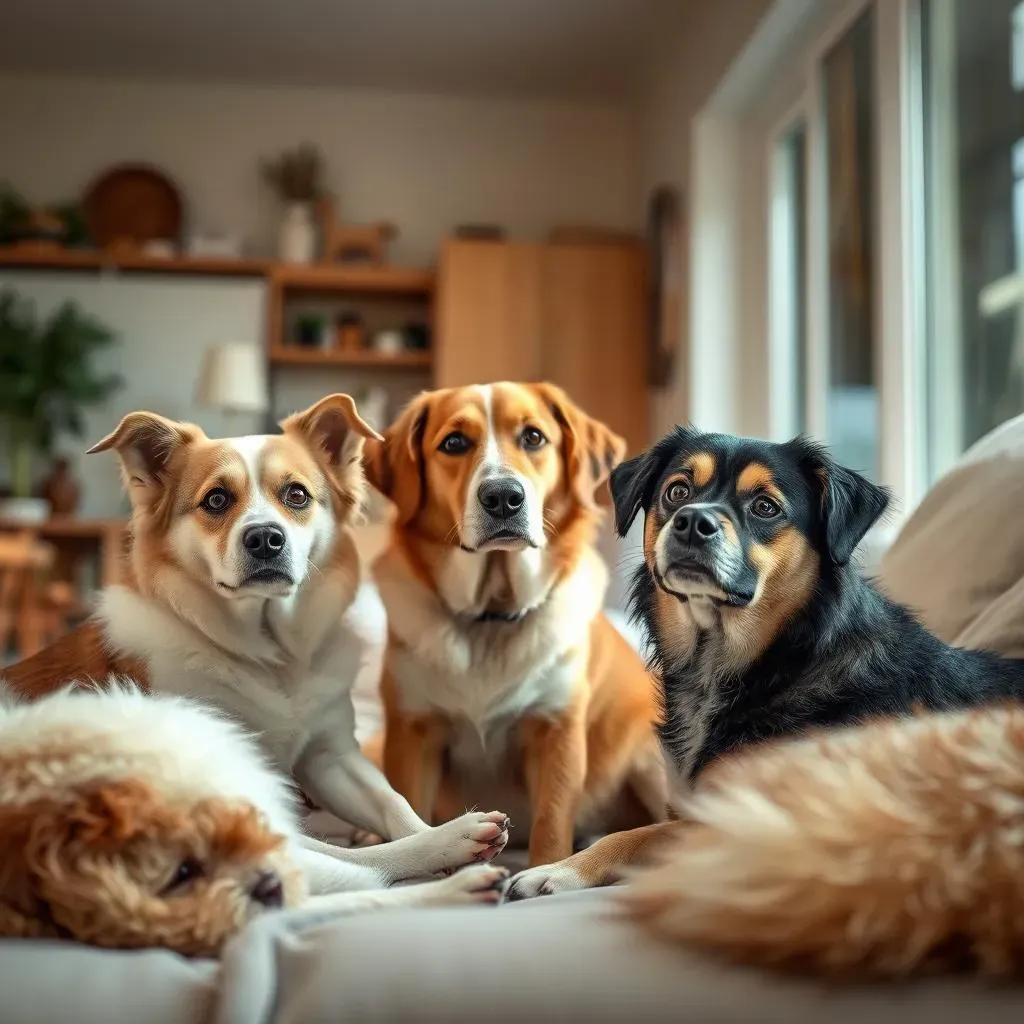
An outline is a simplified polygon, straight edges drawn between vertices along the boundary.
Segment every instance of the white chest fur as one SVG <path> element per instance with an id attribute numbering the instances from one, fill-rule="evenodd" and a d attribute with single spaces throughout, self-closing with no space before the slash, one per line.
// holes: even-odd
<path id="1" fill-rule="evenodd" d="M 361 591 L 347 611 L 324 593 L 316 610 L 298 605 L 264 609 L 254 621 L 241 620 L 226 637 L 216 627 L 213 637 L 175 616 L 164 604 L 116 586 L 106 590 L 99 613 L 110 642 L 118 650 L 144 660 L 150 669 L 150 685 L 154 690 L 206 700 L 230 712 L 258 735 L 267 752 L 283 770 L 290 770 L 312 738 L 328 735 L 340 751 L 355 748 L 351 688 L 368 646 L 372 642 L 375 594 Z"/>
<path id="2" fill-rule="evenodd" d="M 479 622 L 470 614 L 453 613 L 451 604 L 413 577 L 399 555 L 390 554 L 377 565 L 377 581 L 386 606 L 392 639 L 388 655 L 388 666 L 403 706 L 414 711 L 438 710 L 462 724 L 485 745 L 497 744 L 509 725 L 525 715 L 542 715 L 566 707 L 585 667 L 591 624 L 600 611 L 608 575 L 598 555 L 588 552 L 571 574 L 545 593 L 542 602 L 519 622 Z M 512 573 L 527 574 L 536 552 L 519 552 Z M 453 600 L 457 591 L 459 568 L 457 563 L 442 574 Z M 543 566 L 536 561 L 536 573 L 543 573 Z"/>

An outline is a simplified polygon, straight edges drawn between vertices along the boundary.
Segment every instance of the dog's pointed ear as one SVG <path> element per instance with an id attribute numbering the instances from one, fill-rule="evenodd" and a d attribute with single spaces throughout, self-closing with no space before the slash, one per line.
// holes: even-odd
<path id="1" fill-rule="evenodd" d="M 337 470 L 359 462 L 365 440 L 380 440 L 382 436 L 360 417 L 353 399 L 349 395 L 339 393 L 327 396 L 305 410 L 294 414 L 281 422 L 280 426 L 285 433 L 299 435 L 316 451 L 325 457 L 329 468 Z"/>
<path id="2" fill-rule="evenodd" d="M 621 463 L 626 451 L 626 441 L 601 422 L 592 418 L 580 409 L 560 387 L 547 383 L 534 385 L 563 431 L 563 453 L 568 479 L 572 481 L 574 494 L 582 506 L 596 509 L 595 495 L 597 491 L 609 478 L 613 470 Z"/>
<path id="3" fill-rule="evenodd" d="M 147 411 L 137 411 L 125 416 L 116 429 L 90 448 L 86 454 L 115 450 L 121 462 L 123 480 L 133 502 L 152 500 L 161 494 L 167 482 L 171 461 L 179 450 L 205 437 L 200 428 L 192 424 L 177 422 Z"/>
<path id="4" fill-rule="evenodd" d="M 835 463 L 824 448 L 802 439 L 797 439 L 797 444 L 802 451 L 804 467 L 820 496 L 824 540 L 830 558 L 835 565 L 846 565 L 861 541 L 887 509 L 890 500 L 887 490 L 873 483 L 861 474 Z"/>
<path id="5" fill-rule="evenodd" d="M 425 491 L 425 455 L 423 449 L 423 440 L 430 408 L 429 393 L 424 392 L 410 402 L 381 438 L 369 441 L 364 448 L 363 465 L 366 476 L 371 485 L 396 506 L 399 525 L 409 522 L 421 508 Z"/>

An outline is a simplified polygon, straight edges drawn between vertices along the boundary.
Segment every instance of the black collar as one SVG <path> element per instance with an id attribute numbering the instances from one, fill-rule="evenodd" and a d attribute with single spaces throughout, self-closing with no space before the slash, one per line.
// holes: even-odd
<path id="1" fill-rule="evenodd" d="M 525 619 L 535 609 L 531 608 L 520 611 L 508 613 L 496 611 L 486 611 L 473 617 L 472 621 L 476 623 L 501 622 L 501 623 L 512 624 L 518 623 Z"/>

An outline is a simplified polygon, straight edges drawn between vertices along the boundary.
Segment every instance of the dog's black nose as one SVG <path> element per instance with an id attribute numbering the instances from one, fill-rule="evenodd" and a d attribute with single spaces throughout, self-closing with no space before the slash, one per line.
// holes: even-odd
<path id="1" fill-rule="evenodd" d="M 280 878 L 274 871 L 263 871 L 257 878 L 250 891 L 250 896 L 252 900 L 268 908 L 279 908 L 283 906 L 284 898 L 284 889 Z"/>
<path id="2" fill-rule="evenodd" d="M 720 522 L 714 514 L 706 510 L 700 509 L 684 508 L 677 513 L 672 526 L 681 541 L 688 543 L 703 543 L 720 532 L 721 526 Z"/>
<path id="3" fill-rule="evenodd" d="M 524 486 L 513 478 L 504 477 L 485 481 L 478 488 L 478 499 L 482 507 L 492 516 L 502 519 L 508 519 L 515 515 L 523 506 L 526 496 Z"/>
<path id="4" fill-rule="evenodd" d="M 248 527 L 243 533 L 242 542 L 245 552 L 252 557 L 260 560 L 267 561 L 275 558 L 281 554 L 286 545 L 286 535 L 280 528 L 272 524 L 261 524 Z"/>

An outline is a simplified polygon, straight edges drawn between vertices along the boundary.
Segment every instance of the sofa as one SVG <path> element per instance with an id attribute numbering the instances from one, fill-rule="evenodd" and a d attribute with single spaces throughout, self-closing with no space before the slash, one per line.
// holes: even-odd
<path id="1" fill-rule="evenodd" d="M 658 944 L 620 916 L 614 890 L 559 895 L 500 907 L 396 910 L 338 919 L 321 919 L 301 910 L 269 916 L 249 927 L 229 945 L 221 961 L 190 961 L 162 951 L 108 952 L 64 943 L 0 941 L 0 1023 L 15 1024 L 59 1021 L 162 1024 L 310 1024 L 322 1021 L 474 1021 L 490 1023 L 550 1021 L 802 1022 L 821 1021 L 882 1024 L 1018 1022 L 1024 1014 L 1024 987 L 989 988 L 969 979 L 939 979 L 905 985 L 831 988 L 814 981 L 778 978 Z M 906 523 L 877 569 L 880 582 L 890 594 L 914 607 L 932 629 L 949 642 L 1024 656 L 1024 420 L 1021 416 L 981 442 L 938 484 Z M 374 727 L 373 694 L 360 694 L 365 733 Z"/>

